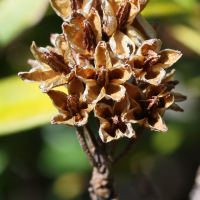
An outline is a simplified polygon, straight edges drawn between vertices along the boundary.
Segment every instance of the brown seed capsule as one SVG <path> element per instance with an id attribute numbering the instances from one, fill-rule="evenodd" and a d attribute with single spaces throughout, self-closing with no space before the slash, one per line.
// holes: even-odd
<path id="1" fill-rule="evenodd" d="M 71 95 L 67 96 L 67 102 L 68 110 L 70 111 L 70 115 L 72 116 L 76 116 L 77 113 L 79 113 L 79 99 L 74 95 Z"/>
<path id="2" fill-rule="evenodd" d="M 108 73 L 110 71 L 103 66 L 96 72 L 97 82 L 97 84 L 102 87 L 105 86 L 108 81 L 107 78 L 108 80 Z"/>
<path id="3" fill-rule="evenodd" d="M 72 11 L 75 10 L 81 9 L 83 1 L 82 3 L 82 0 L 70 0 L 71 2 L 71 7 Z"/>
<path id="4" fill-rule="evenodd" d="M 83 21 L 84 27 L 83 29 L 84 33 L 83 38 L 84 48 L 88 50 L 87 51 L 92 53 L 93 55 L 95 50 L 96 44 L 96 40 L 95 35 L 93 31 L 92 27 L 88 21 L 86 20 Z"/>
<path id="5" fill-rule="evenodd" d="M 47 62 L 48 65 L 56 72 L 58 72 L 66 74 L 70 73 L 71 70 L 70 69 L 67 65 L 65 65 L 63 56 L 51 51 L 50 52 L 50 53 L 45 52 L 44 55 L 45 53 L 45 58 Z"/>
<path id="6" fill-rule="evenodd" d="M 118 29 L 123 29 L 125 26 L 129 17 L 130 9 L 131 9 L 131 5 L 127 0 L 123 0 L 125 1 L 122 1 L 118 10 L 116 14 L 116 16 L 118 23 Z"/>

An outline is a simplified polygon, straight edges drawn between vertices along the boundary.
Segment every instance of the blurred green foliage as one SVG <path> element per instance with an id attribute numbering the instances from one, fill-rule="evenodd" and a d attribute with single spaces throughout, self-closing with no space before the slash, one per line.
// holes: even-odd
<path id="1" fill-rule="evenodd" d="M 77 141 L 74 128 L 59 125 L 54 127 L 48 123 L 57 112 L 47 95 L 42 94 L 37 84 L 25 83 L 17 76 L 17 72 L 31 70 L 25 60 L 33 57 L 29 49 L 32 41 L 36 41 L 38 46 L 46 46 L 50 44 L 49 37 L 51 33 L 61 33 L 62 20 L 54 13 L 47 0 L 0 0 L 0 61 L 1 65 L 0 72 L 0 135 L 3 135 L 0 139 L 0 199 L 17 200 L 48 199 L 46 200 L 89 199 L 87 192 L 88 182 L 91 175 L 91 168 Z M 169 129 L 167 133 L 146 132 L 130 154 L 120 163 L 115 168 L 118 189 L 120 193 L 120 199 L 128 200 L 134 198 L 134 188 L 138 185 L 134 178 L 139 171 L 145 172 L 152 179 L 161 195 L 163 200 L 186 200 L 193 184 L 196 170 L 200 162 L 200 136 L 199 115 L 200 109 L 199 105 L 200 97 L 200 44 L 200 2 L 196 0 L 151 0 L 143 12 L 144 15 L 150 23 L 159 22 L 158 36 L 163 42 L 162 48 L 170 48 L 182 51 L 183 57 L 173 67 L 177 69 L 175 78 L 181 82 L 175 91 L 188 95 L 188 100 L 180 104 L 185 110 L 184 114 L 167 111 L 164 117 Z M 129 139 L 121 139 L 117 154 L 127 145 Z"/>
<path id="2" fill-rule="evenodd" d="M 36 24 L 43 16 L 45 11 L 46 11 L 48 4 L 48 0 L 31 0 L 27 1 L 23 0 L 1 0 L 0 3 L 0 28 L 1 26 L 0 33 L 0 46 L 4 46 L 6 45 L 20 34 L 26 29 Z"/>

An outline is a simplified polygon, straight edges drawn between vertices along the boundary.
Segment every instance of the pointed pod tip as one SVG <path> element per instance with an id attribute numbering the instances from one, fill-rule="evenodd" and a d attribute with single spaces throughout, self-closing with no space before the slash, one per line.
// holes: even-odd
<path id="1" fill-rule="evenodd" d="M 64 22 L 62 23 L 62 27 L 64 27 L 68 24 L 65 22 Z"/>
<path id="2" fill-rule="evenodd" d="M 165 125 L 162 130 L 162 132 L 167 132 L 168 131 L 168 127 Z"/>
<path id="3" fill-rule="evenodd" d="M 56 123 L 54 119 L 53 119 L 49 121 L 51 122 L 50 123 L 53 125 L 57 124 Z"/>
<path id="4" fill-rule="evenodd" d="M 47 93 L 48 94 L 49 93 L 47 89 L 41 89 L 42 93 Z"/>

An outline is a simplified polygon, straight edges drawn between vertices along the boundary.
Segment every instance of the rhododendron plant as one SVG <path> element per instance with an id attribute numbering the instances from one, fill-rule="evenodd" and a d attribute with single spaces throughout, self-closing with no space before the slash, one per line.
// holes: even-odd
<path id="1" fill-rule="evenodd" d="M 51 124 L 64 124 L 70 126 L 75 126 L 79 141 L 89 160 L 93 168 L 93 175 L 90 183 L 89 192 L 92 200 L 114 199 L 118 198 L 113 186 L 114 183 L 112 171 L 113 165 L 123 157 L 131 147 L 138 139 L 145 129 L 150 129 L 156 131 L 166 132 L 168 129 L 163 119 L 163 115 L 167 109 L 178 111 L 183 111 L 176 102 L 184 101 L 186 97 L 178 93 L 171 92 L 179 82 L 174 79 L 175 69 L 168 73 L 165 71 L 176 63 L 181 56 L 181 52 L 169 49 L 161 50 L 161 40 L 156 38 L 156 31 L 144 18 L 140 13 L 145 7 L 149 0 L 49 0 L 55 12 L 64 20 L 62 27 L 63 33 L 59 34 L 52 34 L 50 39 L 53 46 L 39 47 L 33 42 L 31 50 L 36 60 L 28 60 L 32 68 L 29 72 L 20 72 L 19 75 L 24 81 L 31 82 L 41 82 L 40 87 L 43 93 L 47 93 L 54 105 L 58 110 L 58 114 L 52 118 Z M 124 137 L 130 138 L 130 143 L 121 155 L 115 156 L 118 140 Z M 92 111 L 98 122 L 98 136 L 91 131 L 88 117 Z M 66 87 L 66 93 L 57 90 L 61 85 Z M 133 124 L 137 124 L 138 129 L 133 128 Z"/>

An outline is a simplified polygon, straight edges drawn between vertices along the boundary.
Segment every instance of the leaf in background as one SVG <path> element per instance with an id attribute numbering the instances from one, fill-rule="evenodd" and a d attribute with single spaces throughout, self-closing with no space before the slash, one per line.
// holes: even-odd
<path id="1" fill-rule="evenodd" d="M 173 15 L 184 14 L 188 11 L 179 6 L 178 4 L 173 2 L 160 1 L 150 1 L 147 6 L 142 12 L 142 15 L 145 17 L 155 17 L 159 16 L 160 17 L 164 17 Z"/>
<path id="2" fill-rule="evenodd" d="M 42 137 L 44 142 L 40 152 L 38 162 L 38 166 L 41 172 L 46 176 L 51 178 L 59 176 L 66 172 L 75 172 L 73 171 L 85 172 L 91 169 L 91 167 L 77 139 L 77 136 L 75 131 L 75 127 L 71 127 L 64 125 L 52 126 L 54 125 L 46 125 L 41 128 Z"/>
<path id="3" fill-rule="evenodd" d="M 12 40 L 18 36 L 21 32 L 37 23 L 43 16 L 47 8 L 48 4 L 48 0 L 1 0 L 0 3 L 0 28 L 1 26 L 0 33 L 0 46 L 4 46 L 6 45 Z"/>
<path id="4" fill-rule="evenodd" d="M 152 137 L 152 145 L 154 149 L 158 152 L 162 154 L 168 154 L 172 153 L 178 149 L 181 144 L 183 140 L 183 136 L 182 132 L 183 132 L 181 128 L 179 126 L 171 124 L 168 125 L 169 130 L 167 133 L 155 132 Z"/>
<path id="5" fill-rule="evenodd" d="M 0 149 L 0 176 L 6 168 L 9 162 L 9 160 L 8 156 L 4 150 Z"/>
<path id="6" fill-rule="evenodd" d="M 37 86 L 37 84 L 26 83 L 21 80 L 18 76 L 14 76 L 2 79 L 0 82 L 0 95 L 1 93 L 0 102 L 0 135 L 2 135 L 19 132 L 19 131 L 28 129 L 48 123 L 51 119 L 57 112 L 56 108 L 53 106 L 51 101 L 47 94 L 43 94 Z M 66 93 L 66 87 L 65 90 Z"/>
<path id="7" fill-rule="evenodd" d="M 175 26 L 170 28 L 169 30 L 174 38 L 181 43 L 192 50 L 196 53 L 200 55 L 200 33 L 197 31 L 189 27 L 182 25 L 177 25 Z"/>
<path id="8" fill-rule="evenodd" d="M 197 0 L 173 0 L 182 6 L 189 10 L 193 10 L 194 7 Z"/>

